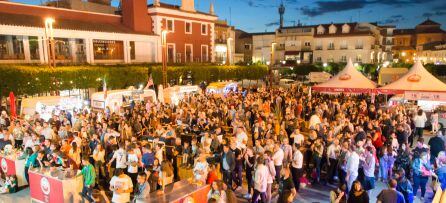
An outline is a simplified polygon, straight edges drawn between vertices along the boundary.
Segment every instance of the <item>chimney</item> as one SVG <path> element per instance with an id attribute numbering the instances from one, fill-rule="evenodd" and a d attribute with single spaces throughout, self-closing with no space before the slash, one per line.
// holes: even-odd
<path id="1" fill-rule="evenodd" d="M 212 4 L 211 2 L 210 7 L 209 14 L 214 15 L 215 15 L 214 6 L 213 2 Z"/>
<path id="2" fill-rule="evenodd" d="M 148 14 L 147 7 L 147 1 L 145 0 L 122 0 L 122 6 L 121 4 L 122 14 L 122 21 L 125 26 L 133 30 L 133 31 L 147 34 L 151 34 L 152 32 L 152 24 L 151 19 Z"/>
<path id="3" fill-rule="evenodd" d="M 182 0 L 181 6 L 180 9 L 186 11 L 195 12 L 194 4 L 194 0 Z"/>

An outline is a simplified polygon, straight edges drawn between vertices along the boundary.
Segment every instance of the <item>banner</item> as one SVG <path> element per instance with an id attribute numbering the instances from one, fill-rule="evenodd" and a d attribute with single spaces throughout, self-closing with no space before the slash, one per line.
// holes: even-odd
<path id="1" fill-rule="evenodd" d="M 63 193 L 63 186 L 62 182 L 56 179 L 44 176 L 31 171 L 29 172 L 30 186 L 30 195 L 32 199 L 47 203 L 50 203 L 63 202 L 64 198 Z"/>
<path id="2" fill-rule="evenodd" d="M 408 100 L 419 100 L 436 101 L 446 101 L 446 93 L 442 92 L 424 92 L 410 91 L 406 91 L 404 94 L 404 98 Z"/>
<path id="3" fill-rule="evenodd" d="M 14 161 L 0 156 L 0 167 L 3 172 L 4 173 L 8 175 L 16 175 L 15 161 L 14 163 Z"/>

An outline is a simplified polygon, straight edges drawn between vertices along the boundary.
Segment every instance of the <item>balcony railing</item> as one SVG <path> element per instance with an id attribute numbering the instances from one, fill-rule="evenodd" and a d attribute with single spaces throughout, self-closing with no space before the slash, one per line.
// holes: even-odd
<path id="1" fill-rule="evenodd" d="M 315 50 L 322 50 L 322 46 L 317 46 L 316 45 Z"/>
<path id="2" fill-rule="evenodd" d="M 334 46 L 330 46 L 326 49 L 329 50 L 334 50 L 335 49 Z"/>
<path id="3" fill-rule="evenodd" d="M 340 48 L 341 50 L 345 50 L 349 48 L 346 46 L 341 46 Z"/>
<path id="4" fill-rule="evenodd" d="M 355 49 L 363 49 L 363 46 L 355 46 Z"/>

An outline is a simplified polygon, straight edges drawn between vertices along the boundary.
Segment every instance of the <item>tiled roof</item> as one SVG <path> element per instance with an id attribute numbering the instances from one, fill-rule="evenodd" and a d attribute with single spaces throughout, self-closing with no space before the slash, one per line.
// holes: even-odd
<path id="1" fill-rule="evenodd" d="M 440 24 L 436 22 L 429 19 L 428 19 L 423 22 L 418 25 L 440 25 Z"/>
<path id="2" fill-rule="evenodd" d="M 54 29 L 78 30 L 83 31 L 89 31 L 104 32 L 115 33 L 138 34 L 143 34 L 134 31 L 128 28 L 121 24 L 108 23 L 102 22 L 91 22 L 85 21 L 65 19 L 55 19 L 55 22 L 53 26 Z M 38 27 L 42 28 L 45 27 L 42 17 L 30 15 L 17 14 L 3 13 L 0 12 L 0 24 L 3 25 L 24 26 L 27 27 Z"/>
<path id="3" fill-rule="evenodd" d="M 206 15 L 213 16 L 217 16 L 215 15 L 214 15 L 204 12 L 196 10 L 195 12 L 185 11 L 180 9 L 180 6 L 171 4 L 163 3 L 160 2 L 160 6 L 158 7 L 164 8 L 176 10 L 179 10 L 183 12 L 194 13 Z M 149 4 L 148 7 L 148 8 L 155 7 L 153 4 Z"/>

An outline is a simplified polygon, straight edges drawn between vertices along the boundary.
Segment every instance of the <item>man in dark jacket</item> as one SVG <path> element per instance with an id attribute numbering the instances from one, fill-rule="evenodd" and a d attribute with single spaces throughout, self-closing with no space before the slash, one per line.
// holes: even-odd
<path id="1" fill-rule="evenodd" d="M 228 187 L 232 187 L 232 171 L 234 171 L 235 167 L 235 157 L 234 153 L 230 150 L 229 145 L 224 145 L 223 147 L 223 151 L 221 161 L 221 168 L 223 176 L 223 180 Z"/>
<path id="2" fill-rule="evenodd" d="M 441 131 L 439 132 L 438 132 L 436 136 L 431 138 L 430 139 L 428 143 L 429 147 L 430 147 L 431 163 L 435 163 L 435 159 L 438 155 L 438 153 L 445 150 L 445 144 L 443 140 L 439 135 L 441 135 Z"/>

